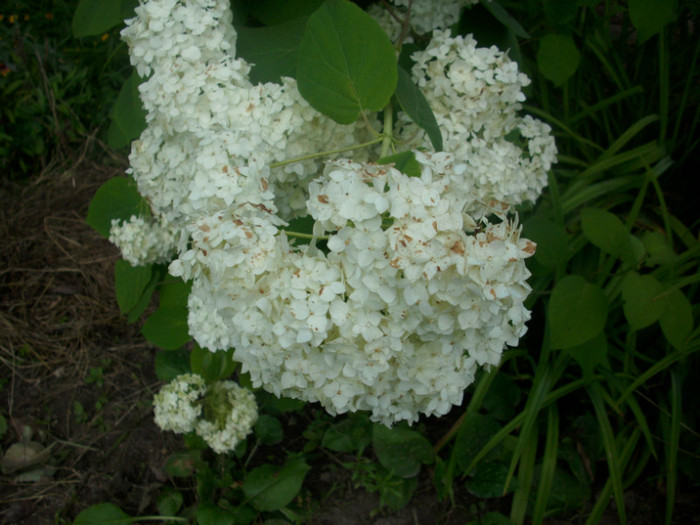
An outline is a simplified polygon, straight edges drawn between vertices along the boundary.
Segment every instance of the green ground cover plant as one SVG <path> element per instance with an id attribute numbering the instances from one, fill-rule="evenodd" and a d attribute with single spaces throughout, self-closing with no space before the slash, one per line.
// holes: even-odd
<path id="1" fill-rule="evenodd" d="M 532 313 L 527 333 L 500 357 L 498 365 L 478 371 L 461 404 L 442 417 L 447 424 L 437 438 L 426 430 L 433 417 L 387 426 L 363 410 L 333 417 L 314 404 L 254 388 L 253 379 L 235 362 L 233 348 L 212 352 L 193 341 L 187 315 L 192 283 L 170 275 L 165 261 L 134 265 L 122 259 L 115 267 L 116 300 L 129 323 L 138 323 L 145 339 L 159 348 L 154 358 L 157 377 L 166 383 L 190 373 L 202 378 L 209 390 L 193 404 L 205 413 L 223 404 L 211 392 L 230 378 L 254 391 L 259 413 L 249 435 L 228 453 L 214 454 L 199 432 L 185 432 L 182 449 L 164 465 L 173 482 L 161 490 L 156 515 L 131 516 L 114 501 L 89 507 L 76 516 L 75 525 L 153 521 L 200 524 L 303 523 L 311 518 L 304 484 L 315 466 L 328 461 L 351 473 L 354 484 L 379 495 L 381 506 L 398 510 L 412 499 L 422 476 L 429 476 L 438 497 L 449 500 L 462 488 L 485 504 L 464 522 L 483 525 L 541 523 L 552 517 L 588 524 L 599 523 L 605 513 L 628 523 L 625 494 L 631 487 L 662 487 L 666 501 L 659 522 L 678 523 L 677 494 L 698 491 L 700 447 L 697 425 L 698 322 L 698 218 L 688 194 L 698 151 L 700 114 L 698 8 L 693 2 L 655 0 L 554 2 L 505 0 L 464 6 L 450 26 L 454 34 L 473 34 L 480 47 L 496 46 L 507 53 L 532 80 L 523 110 L 550 124 L 557 141 L 558 161 L 548 172 L 547 185 L 538 201 L 516 206 L 524 236 L 538 245 L 527 263 L 532 291 L 524 304 Z M 345 1 L 233 3 L 238 53 L 256 65 L 249 74 L 253 82 L 278 82 L 281 76 L 295 76 L 302 96 L 314 109 L 346 126 L 377 111 L 381 134 L 359 144 L 409 177 L 421 174 L 420 154 L 396 147 L 401 110 L 425 137 L 424 149 L 441 150 L 449 138 L 420 88 L 410 79 L 411 55 L 430 44 L 402 18 L 407 12 L 397 8 L 399 50 L 375 30 L 381 27 Z M 153 213 L 130 176 L 109 180 L 96 194 L 86 220 L 107 238 L 114 221 Z M 136 73 L 117 70 L 124 83 L 115 103 L 107 138 L 114 147 L 125 147 L 146 128 Z M 98 0 L 81 0 L 73 18 L 73 33 L 86 40 L 116 29 L 135 5 L 112 3 L 112 10 L 100 10 Z M 308 218 L 295 218 L 287 229 L 291 236 L 330 251 Z M 527 139 L 515 133 L 508 140 L 526 149 Z M 297 419 L 305 425 L 300 437 L 289 429 Z M 340 17 L 349 33 L 333 31 Z M 28 159 L 42 153 L 29 146 Z M 100 381 L 97 368 L 88 380 Z M 420 2 L 404 3 L 418 10 Z"/>

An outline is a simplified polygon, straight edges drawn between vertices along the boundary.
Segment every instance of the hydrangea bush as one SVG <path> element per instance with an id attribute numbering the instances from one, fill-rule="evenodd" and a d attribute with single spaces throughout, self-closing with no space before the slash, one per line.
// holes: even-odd
<path id="1" fill-rule="evenodd" d="M 435 10 L 430 2 L 398 1 L 392 10 L 375 4 L 372 23 L 385 29 L 396 50 L 413 35 L 427 34 L 428 46 L 413 53 L 410 77 L 431 110 L 442 138 L 443 151 L 435 151 L 435 135 L 413 112 L 390 100 L 379 113 L 362 109 L 354 123 L 341 123 L 321 112 L 300 93 L 296 79 L 285 77 L 276 83 L 253 83 L 249 78 L 251 64 L 236 55 L 237 36 L 228 0 L 143 0 L 121 34 L 129 46 L 132 63 L 144 80 L 138 90 L 147 115 L 147 127 L 131 147 L 129 172 L 149 206 L 144 214 L 112 222 L 110 237 L 131 265 L 168 262 L 170 274 L 191 283 L 187 318 L 189 333 L 199 345 L 213 352 L 234 348 L 233 357 L 250 376 L 252 384 L 275 394 L 320 403 L 331 415 L 366 409 L 373 420 L 389 426 L 399 421 L 416 422 L 420 415 L 443 415 L 460 402 L 479 367 L 497 366 L 504 348 L 518 344 L 530 315 L 523 304 L 530 290 L 525 259 L 535 252 L 535 243 L 521 237 L 516 207 L 539 196 L 557 152 L 548 125 L 521 113 L 522 89 L 530 82 L 505 52 L 479 46 L 472 36 L 452 36 L 449 28 L 467 2 L 445 1 Z M 205 418 L 195 402 L 208 388 L 195 376 L 186 376 L 166 386 L 156 398 L 156 420 L 162 428 L 182 432 L 194 429 L 217 451 L 230 450 L 254 422 L 256 412 L 250 398 L 231 383 L 216 383 L 208 392 L 227 408 Z M 314 225 L 307 233 L 292 231 L 289 221 L 308 216 Z M 331 0 L 328 8 L 360 10 L 344 0 Z M 397 22 L 410 16 L 413 32 Z"/>

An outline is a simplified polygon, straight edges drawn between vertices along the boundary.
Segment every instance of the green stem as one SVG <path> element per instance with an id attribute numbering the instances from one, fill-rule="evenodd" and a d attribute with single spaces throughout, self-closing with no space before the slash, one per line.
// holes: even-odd
<path id="1" fill-rule="evenodd" d="M 274 168 L 306 160 L 312 159 L 344 152 L 371 146 L 380 142 L 385 139 L 383 137 L 379 137 L 370 141 L 343 148 L 314 153 L 278 162 L 272 163 L 269 168 Z"/>
<path id="2" fill-rule="evenodd" d="M 380 158 L 387 157 L 392 144 L 393 136 L 393 108 L 391 100 L 384 109 L 384 124 L 382 132 L 383 137 Z"/>
<path id="3" fill-rule="evenodd" d="M 287 230 L 283 230 L 288 237 L 291 237 L 311 240 L 315 237 L 311 234 Z M 328 236 L 320 236 L 314 238 L 317 240 L 328 240 Z"/>

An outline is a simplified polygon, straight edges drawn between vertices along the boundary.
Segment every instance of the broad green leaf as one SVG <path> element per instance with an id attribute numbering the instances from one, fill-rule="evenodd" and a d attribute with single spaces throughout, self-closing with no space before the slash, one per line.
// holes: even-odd
<path id="1" fill-rule="evenodd" d="M 467 480 L 466 485 L 467 491 L 478 498 L 495 498 L 502 497 L 508 472 L 508 467 L 500 462 L 481 462 L 477 466 L 471 478 Z M 511 482 L 507 492 L 515 490 L 517 483 Z"/>
<path id="2" fill-rule="evenodd" d="M 196 514 L 197 525 L 235 525 L 235 519 L 234 515 L 226 511 L 211 503 L 200 503 L 197 507 Z"/>
<path id="3" fill-rule="evenodd" d="M 286 506 L 297 494 L 301 488 L 305 476 L 310 468 L 303 459 L 293 458 L 287 460 L 283 467 L 267 464 L 256 468 L 249 472 L 243 482 L 243 492 L 253 506 L 260 511 L 276 511 Z"/>
<path id="4" fill-rule="evenodd" d="M 89 206 L 86 222 L 104 237 L 108 239 L 111 226 L 111 221 L 115 219 L 126 221 L 133 215 L 147 215 L 149 208 L 147 203 L 140 195 L 133 179 L 125 177 L 114 177 L 106 182 L 98 189 Z"/>
<path id="5" fill-rule="evenodd" d="M 157 352 L 154 365 L 156 376 L 158 380 L 168 382 L 183 374 L 192 372 L 189 363 L 189 352 L 183 348 L 176 350 L 161 350 Z"/>
<path id="6" fill-rule="evenodd" d="M 554 476 L 548 503 L 548 509 L 552 511 L 564 512 L 578 510 L 590 497 L 590 489 L 587 485 L 583 485 L 572 475 L 557 466 L 554 472 Z M 535 477 L 538 482 L 541 468 L 537 466 L 535 473 Z"/>
<path id="7" fill-rule="evenodd" d="M 172 278 L 163 283 L 162 284 L 159 289 L 159 306 L 187 306 L 188 300 L 191 290 L 192 282 L 185 282 L 177 278 Z"/>
<path id="8" fill-rule="evenodd" d="M 201 451 L 197 450 L 189 450 L 181 452 L 177 452 L 169 456 L 166 460 L 164 467 L 165 471 L 171 476 L 176 477 L 188 478 L 193 476 L 196 471 L 202 464 Z"/>
<path id="9" fill-rule="evenodd" d="M 296 18 L 277 25 L 258 27 L 241 27 L 237 29 L 236 51 L 238 56 L 242 57 L 251 64 L 250 79 L 253 83 L 280 82 L 281 77 L 295 77 L 296 73 L 298 48 L 307 22 L 307 18 Z"/>
<path id="10" fill-rule="evenodd" d="M 551 347 L 555 349 L 562 349 L 577 346 L 595 337 L 603 328 L 607 319 L 608 307 L 608 301 L 603 291 L 598 285 L 588 283 L 581 275 L 569 275 L 560 281 L 554 288 L 551 295 L 549 306 L 549 312 Z"/>
<path id="11" fill-rule="evenodd" d="M 564 229 L 547 219 L 535 217 L 524 224 L 523 229 L 523 236 L 535 242 L 537 246 L 534 257 L 541 264 L 549 268 L 551 268 L 566 262 L 570 256 L 568 247 L 569 237 Z"/>
<path id="12" fill-rule="evenodd" d="M 181 493 L 175 489 L 170 487 L 164 487 L 159 494 L 156 505 L 159 513 L 164 516 L 175 516 L 183 505 L 183 497 Z"/>
<path id="13" fill-rule="evenodd" d="M 622 281 L 622 288 L 623 308 L 626 318 L 633 329 L 638 330 L 647 327 L 660 319 L 666 307 L 665 301 L 659 296 L 663 290 L 662 284 L 654 277 L 650 275 L 641 275 L 635 272 L 629 272 Z"/>
<path id="14" fill-rule="evenodd" d="M 266 414 L 261 414 L 255 424 L 254 429 L 255 436 L 265 445 L 274 445 L 280 443 L 284 438 L 284 431 L 282 425 L 278 419 Z"/>
<path id="15" fill-rule="evenodd" d="M 509 29 L 517 36 L 521 38 L 529 38 L 530 36 L 520 24 L 517 20 L 512 17 L 496 0 L 489 0 L 489 1 L 479 3 L 484 7 L 498 20 Z"/>
<path id="16" fill-rule="evenodd" d="M 323 4 L 324 0 L 255 0 L 250 7 L 249 14 L 257 18 L 259 21 L 268 26 L 279 24 L 301 17 L 306 17 L 310 15 Z"/>
<path id="17" fill-rule="evenodd" d="M 194 345 L 194 347 L 190 354 L 190 366 L 193 372 L 200 375 L 211 382 L 228 378 L 235 370 L 236 364 L 233 360 L 233 348 L 226 351 L 215 351 L 213 352 L 198 345 Z"/>
<path id="18" fill-rule="evenodd" d="M 590 242 L 605 252 L 614 255 L 619 255 L 628 241 L 628 233 L 622 221 L 615 215 L 605 210 L 597 208 L 586 208 L 581 211 L 581 222 L 584 235 Z"/>
<path id="19" fill-rule="evenodd" d="M 596 366 L 606 363 L 607 353 L 607 341 L 602 330 L 597 335 L 585 342 L 565 349 L 565 351 L 575 359 L 584 372 L 584 378 L 591 377 Z"/>
<path id="20" fill-rule="evenodd" d="M 646 231 L 642 237 L 642 242 L 646 251 L 647 257 L 645 263 L 650 266 L 654 266 L 674 263 L 677 257 L 675 253 L 668 243 L 668 239 L 663 233 L 652 231 Z"/>
<path id="21" fill-rule="evenodd" d="M 379 111 L 386 106 L 394 92 L 397 81 L 397 62 L 393 47 L 387 35 L 373 18 L 348 0 L 329 0 L 310 16 L 300 43 L 296 76 L 300 93 L 314 108 L 341 124 L 349 124 L 357 120 L 361 112 L 367 110 Z"/>
<path id="22" fill-rule="evenodd" d="M 372 429 L 372 425 L 366 414 L 358 412 L 351 414 L 345 419 L 337 423 L 331 423 L 324 433 L 321 444 L 324 447 L 337 452 L 347 452 L 358 451 L 365 447 L 371 443 Z"/>
<path id="23" fill-rule="evenodd" d="M 560 86 L 570 78 L 576 71 L 579 65 L 580 59 L 580 54 L 572 38 L 567 35 L 549 34 L 542 38 L 536 57 L 538 68 L 544 77 L 553 82 L 556 86 Z"/>
<path id="24" fill-rule="evenodd" d="M 154 266 L 151 279 L 144 289 L 137 303 L 132 308 L 127 315 L 127 322 L 131 324 L 137 320 L 143 313 L 149 305 L 153 294 L 161 279 L 163 271 L 159 266 Z"/>
<path id="25" fill-rule="evenodd" d="M 135 520 L 117 506 L 111 503 L 101 503 L 92 506 L 80 512 L 73 523 L 73 525 L 122 525 L 131 523 Z"/>
<path id="26" fill-rule="evenodd" d="M 637 43 L 642 43 L 646 40 L 660 31 L 665 25 L 674 21 L 678 16 L 678 0 L 629 0 L 629 16 L 632 23 L 638 31 Z"/>
<path id="27" fill-rule="evenodd" d="M 508 421 L 515 415 L 515 411 L 522 397 L 520 388 L 516 384 L 513 377 L 503 372 L 499 372 L 492 380 L 491 386 L 483 400 L 482 407 L 493 418 L 503 421 Z"/>
<path id="28" fill-rule="evenodd" d="M 72 24 L 73 36 L 77 38 L 100 35 L 123 22 L 122 13 L 122 2 L 119 0 L 80 0 L 73 16 Z"/>
<path id="29" fill-rule="evenodd" d="M 421 177 L 421 164 L 416 160 L 415 155 L 412 151 L 406 151 L 382 158 L 377 161 L 378 164 L 394 164 L 394 167 L 406 175 L 413 177 Z"/>
<path id="30" fill-rule="evenodd" d="M 443 147 L 442 135 L 434 114 L 429 104 L 421 90 L 413 81 L 410 74 L 401 67 L 398 67 L 398 79 L 395 94 L 396 98 L 404 112 L 421 128 L 426 131 L 433 147 L 437 152 L 442 151 Z"/>
<path id="31" fill-rule="evenodd" d="M 188 313 L 186 308 L 182 307 L 165 306 L 161 306 L 150 316 L 144 324 L 141 331 L 145 338 L 151 343 L 165 350 L 173 350 L 181 347 L 191 340 L 188 327 L 187 318 Z"/>
<path id="32" fill-rule="evenodd" d="M 124 83 L 110 112 L 111 120 L 110 127 L 108 131 L 108 141 L 110 146 L 117 149 L 127 146 L 135 139 L 139 137 L 141 133 L 146 127 L 146 112 L 143 108 L 138 91 L 138 87 L 141 81 L 135 70 L 131 75 Z"/>
<path id="33" fill-rule="evenodd" d="M 434 452 L 431 444 L 423 435 L 405 425 L 400 424 L 390 428 L 376 422 L 373 426 L 372 436 L 373 450 L 381 465 L 398 477 L 407 478 L 417 475 L 420 470 L 421 464 L 428 464 L 434 462 Z"/>
<path id="34" fill-rule="evenodd" d="M 464 419 L 457 434 L 454 446 L 453 453 L 457 466 L 466 474 L 471 474 L 465 470 L 475 457 L 497 432 L 501 429 L 501 425 L 493 417 L 479 414 L 469 414 Z"/>
<path id="35" fill-rule="evenodd" d="M 134 267 L 127 261 L 120 259 L 115 264 L 114 277 L 115 275 L 115 289 L 118 306 L 123 314 L 129 313 L 139 302 L 152 277 L 153 271 L 152 265 L 147 265 Z"/>
<path id="36" fill-rule="evenodd" d="M 676 349 L 684 349 L 688 337 L 693 327 L 693 319 L 692 306 L 684 294 L 679 290 L 675 290 L 666 296 L 666 308 L 660 319 L 660 324 L 663 332 L 666 338 Z"/>

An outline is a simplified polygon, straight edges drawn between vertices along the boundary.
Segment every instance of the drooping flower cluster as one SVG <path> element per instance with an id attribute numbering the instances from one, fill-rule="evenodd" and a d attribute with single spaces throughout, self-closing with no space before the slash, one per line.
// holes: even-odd
<path id="1" fill-rule="evenodd" d="M 218 381 L 207 387 L 202 377 L 195 374 L 184 374 L 178 376 L 162 388 L 154 398 L 154 411 L 156 424 L 162 429 L 180 433 L 196 432 L 216 453 L 224 453 L 234 450 L 237 444 L 249 434 L 258 417 L 257 405 L 253 393 L 231 381 Z"/>
<path id="2" fill-rule="evenodd" d="M 188 303 L 190 335 L 202 346 L 214 351 L 231 348 L 254 384 L 274 393 L 320 403 L 332 414 L 368 409 L 373 420 L 389 425 L 400 420 L 416 421 L 420 414 L 441 415 L 460 402 L 478 367 L 496 365 L 505 346 L 517 344 L 530 314 L 522 304 L 530 290 L 524 260 L 534 252 L 534 244 L 521 237 L 517 220 L 508 215 L 509 207 L 539 195 L 555 151 L 548 127 L 518 113 L 526 79 L 498 49 L 480 50 L 472 39 L 436 32 L 427 50 L 415 54 L 413 75 L 433 107 L 445 139 L 445 153 L 432 153 L 426 136 L 399 113 L 399 137 L 409 138 L 420 176 L 408 176 L 392 166 L 369 163 L 366 149 L 344 158 L 304 159 L 274 168 L 274 163 L 363 142 L 364 122 L 343 127 L 312 109 L 299 94 L 294 80 L 254 85 L 248 79 L 249 64 L 235 56 L 235 37 L 227 0 L 146 0 L 123 33 L 138 71 L 150 77 L 139 87 L 150 125 L 132 146 L 131 173 L 152 207 L 152 225 L 168 225 L 157 250 L 137 218 L 112 228 L 111 236 L 132 262 L 156 261 L 175 253 L 169 272 L 193 283 Z M 192 427 L 222 449 L 239 432 L 218 412 Z M 314 221 L 314 238 L 308 246 L 295 246 L 283 229 L 291 218 L 306 215 Z M 184 392 L 201 392 L 174 386 L 164 407 L 176 407 Z M 235 405 L 232 397 L 210 390 L 208 395 L 224 406 Z M 184 428 L 199 416 L 193 407 L 173 428 Z M 527 145 L 526 151 L 510 139 L 516 131 Z M 468 2 L 444 2 L 449 13 Z"/>

